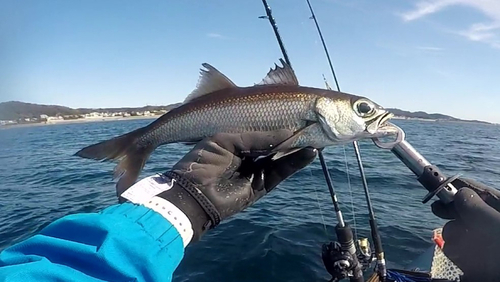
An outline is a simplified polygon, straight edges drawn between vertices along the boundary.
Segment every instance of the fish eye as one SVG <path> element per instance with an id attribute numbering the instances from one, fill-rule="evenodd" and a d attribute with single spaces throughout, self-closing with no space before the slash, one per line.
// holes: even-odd
<path id="1" fill-rule="evenodd" d="M 371 114 L 374 112 L 375 108 L 374 106 L 366 101 L 362 101 L 358 103 L 357 102 L 356 109 L 360 116 L 366 116 Z"/>

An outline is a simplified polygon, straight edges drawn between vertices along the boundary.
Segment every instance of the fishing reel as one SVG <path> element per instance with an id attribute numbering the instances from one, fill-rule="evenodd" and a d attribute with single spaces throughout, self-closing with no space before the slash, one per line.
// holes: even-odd
<path id="1" fill-rule="evenodd" d="M 339 281 L 346 278 L 352 276 L 353 271 L 357 264 L 353 256 L 347 251 L 342 250 L 341 244 L 338 242 L 331 242 L 328 244 L 323 244 L 322 249 L 322 258 L 326 269 L 332 276 L 332 281 Z"/>
<path id="2" fill-rule="evenodd" d="M 339 281 L 348 277 L 351 282 L 364 282 L 362 269 L 357 257 L 355 245 L 353 239 L 353 234 L 352 230 L 348 225 L 342 224 L 338 224 L 335 228 L 338 241 L 325 244 L 322 247 L 322 258 L 326 269 L 332 276 L 331 281 Z"/>
<path id="3" fill-rule="evenodd" d="M 360 238 L 357 242 L 358 248 L 358 252 L 357 256 L 358 260 L 361 265 L 363 270 L 365 270 L 371 267 L 372 262 L 376 260 L 375 254 L 372 250 L 368 238 Z"/>

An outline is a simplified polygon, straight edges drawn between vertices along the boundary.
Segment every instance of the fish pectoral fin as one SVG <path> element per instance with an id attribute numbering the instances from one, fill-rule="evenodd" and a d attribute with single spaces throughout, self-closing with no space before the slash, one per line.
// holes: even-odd
<path id="1" fill-rule="evenodd" d="M 259 83 L 256 85 L 294 85 L 299 86 L 298 80 L 291 66 L 286 63 L 283 59 L 279 59 L 283 67 L 279 67 L 276 63 L 274 69 L 271 68 L 265 78 Z"/>
<path id="2" fill-rule="evenodd" d="M 184 101 L 184 103 L 194 100 L 194 99 L 213 92 L 224 89 L 231 88 L 236 88 L 237 86 L 227 77 L 214 67 L 207 63 L 201 65 L 206 69 L 200 69 L 200 76 L 197 85 L 196 89 L 191 92 Z"/>
<path id="3" fill-rule="evenodd" d="M 303 148 L 300 143 L 298 139 L 303 136 L 309 134 L 307 133 L 316 130 L 316 126 L 319 126 L 317 122 L 310 121 L 305 127 L 297 131 L 291 136 L 276 146 L 272 151 L 277 153 L 271 159 L 275 160 L 285 156 L 289 155 Z"/>

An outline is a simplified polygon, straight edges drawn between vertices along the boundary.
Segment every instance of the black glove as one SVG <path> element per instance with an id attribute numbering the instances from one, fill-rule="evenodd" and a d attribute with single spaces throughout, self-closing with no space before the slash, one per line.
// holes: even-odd
<path id="1" fill-rule="evenodd" d="M 445 242 L 443 250 L 446 256 L 458 266 L 465 273 L 461 280 L 463 282 L 478 281 L 484 282 L 493 281 L 500 281 L 500 240 L 500 191 L 488 187 L 475 181 L 466 179 L 458 179 L 452 183 L 458 190 L 453 202 L 447 205 L 439 201 L 432 203 L 432 210 L 435 215 L 444 219 L 453 219 L 444 226 L 442 235 Z"/>
<path id="2" fill-rule="evenodd" d="M 205 231 L 216 226 L 220 221 L 245 209 L 277 186 L 280 182 L 311 163 L 318 153 L 312 148 L 305 148 L 276 160 L 272 160 L 272 156 L 257 159 L 251 156 L 267 152 L 293 133 L 284 130 L 270 133 L 220 134 L 200 142 L 168 172 L 165 175 L 176 180 L 173 188 L 158 195 L 171 202 L 186 214 L 192 223 L 194 234 L 193 240 L 198 240 Z"/>

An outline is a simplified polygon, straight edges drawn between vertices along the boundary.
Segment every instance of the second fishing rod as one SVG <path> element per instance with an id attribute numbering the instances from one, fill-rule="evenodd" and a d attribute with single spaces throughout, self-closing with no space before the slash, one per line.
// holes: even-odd
<path id="1" fill-rule="evenodd" d="M 354 141 L 353 146 L 359 169 L 360 174 L 362 181 L 364 192 L 369 213 L 369 221 L 372 239 L 375 249 L 376 261 L 377 265 L 376 268 L 380 281 L 385 281 L 387 274 L 385 258 L 381 239 L 376 220 L 370 196 L 367 182 L 361 157 L 359 145 L 358 141 Z M 306 0 L 311 13 L 311 17 L 314 21 L 318 34 L 322 43 L 323 47 L 337 90 L 340 92 L 340 87 L 332 62 L 329 52 L 314 11 L 310 2 L 310 0 Z"/>
<path id="2" fill-rule="evenodd" d="M 362 269 L 357 257 L 356 246 L 355 248 L 353 232 L 350 226 L 345 223 L 333 185 L 324 156 L 321 149 L 318 154 L 327 185 L 331 196 L 338 223 L 335 228 L 338 242 L 333 242 L 329 244 L 324 244 L 322 250 L 322 258 L 328 271 L 332 276 L 332 281 L 337 281 L 345 278 L 349 278 L 351 282 L 364 282 Z M 278 29 L 275 19 L 273 18 L 271 9 L 266 0 L 262 0 L 267 15 L 259 18 L 268 19 L 272 27 L 285 61 L 291 67 L 291 63 Z"/>

